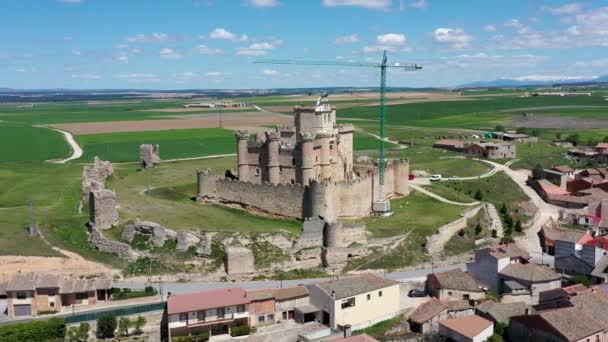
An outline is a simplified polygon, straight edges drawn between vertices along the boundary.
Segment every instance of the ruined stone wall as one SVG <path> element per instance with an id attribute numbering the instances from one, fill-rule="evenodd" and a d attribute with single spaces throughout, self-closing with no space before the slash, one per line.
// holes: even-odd
<path id="1" fill-rule="evenodd" d="M 239 274 L 245 274 L 255 272 L 254 256 L 251 250 L 245 247 L 237 246 L 230 246 L 226 248 L 226 259 L 225 261 L 226 273 L 230 275 Z"/>
<path id="2" fill-rule="evenodd" d="M 295 243 L 294 247 L 298 249 L 316 247 L 322 246 L 323 244 L 324 237 L 325 221 L 319 218 L 307 218 L 303 223 L 303 228 L 302 232 L 298 237 Z"/>
<path id="3" fill-rule="evenodd" d="M 427 237 L 425 246 L 425 250 L 427 254 L 432 255 L 436 254 L 444 250 L 445 245 L 450 239 L 453 236 L 462 229 L 466 228 L 468 219 L 476 215 L 483 206 L 483 204 L 474 208 L 470 209 L 466 211 L 461 214 L 462 217 L 439 228 L 437 233 Z"/>
<path id="4" fill-rule="evenodd" d="M 128 244 L 121 242 L 105 238 L 100 230 L 93 228 L 90 235 L 89 240 L 92 245 L 100 251 L 107 253 L 115 254 L 119 257 L 124 260 L 131 261 L 135 261 L 140 255 L 131 248 Z"/>
<path id="5" fill-rule="evenodd" d="M 160 163 L 160 148 L 158 144 L 141 144 L 139 147 L 139 155 L 140 161 L 142 168 L 147 169 L 152 168 Z"/>
<path id="6" fill-rule="evenodd" d="M 114 170 L 112 164 L 108 161 L 103 161 L 96 156 L 95 156 L 93 165 L 89 166 L 89 165 L 83 167 L 82 184 L 82 190 L 83 200 L 88 200 L 91 191 L 105 189 L 105 180 L 114 174 Z"/>
<path id="7" fill-rule="evenodd" d="M 89 199 L 90 215 L 89 225 L 97 229 L 108 229 L 118 224 L 119 220 L 117 206 L 117 201 L 115 192 L 105 189 L 92 191 L 91 190 Z"/>
<path id="8" fill-rule="evenodd" d="M 214 171 L 210 169 L 205 169 L 207 170 L 197 171 L 197 183 L 198 187 L 197 198 L 198 202 L 212 201 L 217 198 L 217 194 L 216 181 L 220 178 Z"/>
<path id="9" fill-rule="evenodd" d="M 359 225 L 344 225 L 339 222 L 326 225 L 325 230 L 325 240 L 324 245 L 329 248 L 336 247 L 344 248 L 349 247 L 355 243 L 363 245 L 367 244 L 368 237 L 367 234 L 366 226 L 361 224 Z"/>
<path id="10" fill-rule="evenodd" d="M 240 204 L 248 207 L 252 207 L 270 213 L 299 219 L 303 218 L 306 188 L 300 185 L 283 184 L 273 185 L 267 183 L 259 184 L 235 181 L 228 179 L 221 179 L 216 182 L 216 186 L 217 196 L 220 202 Z"/>

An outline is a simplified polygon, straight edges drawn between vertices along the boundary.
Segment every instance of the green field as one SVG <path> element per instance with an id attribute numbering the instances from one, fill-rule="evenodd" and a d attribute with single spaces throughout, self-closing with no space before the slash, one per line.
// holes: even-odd
<path id="1" fill-rule="evenodd" d="M 60 133 L 49 129 L 11 123 L 0 122 L 0 143 L 2 147 L 0 150 L 0 162 L 15 161 L 38 161 L 66 157 L 70 154 L 70 149 Z"/>
<path id="2" fill-rule="evenodd" d="M 218 128 L 205 128 L 201 129 L 191 129 L 120 133 L 83 135 L 76 136 L 76 140 L 83 149 L 85 154 L 75 162 L 91 162 L 96 155 L 102 159 L 117 162 L 135 161 L 139 159 L 139 145 L 146 143 L 160 144 L 161 159 L 172 159 L 204 156 L 236 153 L 235 139 L 232 131 Z"/>

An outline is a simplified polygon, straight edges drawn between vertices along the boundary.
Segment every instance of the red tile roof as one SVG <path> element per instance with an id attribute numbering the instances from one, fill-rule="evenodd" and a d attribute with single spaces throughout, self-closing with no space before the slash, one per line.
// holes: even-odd
<path id="1" fill-rule="evenodd" d="M 246 295 L 245 289 L 240 288 L 229 288 L 196 293 L 173 295 L 170 296 L 167 301 L 167 308 L 168 314 L 172 314 L 197 311 L 221 307 L 225 307 L 237 305 L 249 304 L 250 300 Z"/>
<path id="2" fill-rule="evenodd" d="M 440 321 L 439 320 L 439 324 L 444 326 L 451 330 L 456 332 L 463 336 L 473 339 L 485 330 L 493 325 L 491 321 L 476 315 L 467 316 L 461 317 Z"/>
<path id="3" fill-rule="evenodd" d="M 587 242 L 584 245 L 597 247 L 608 250 L 608 236 L 598 236 Z"/>
<path id="4" fill-rule="evenodd" d="M 447 139 L 442 139 L 435 142 L 434 145 L 442 145 L 458 147 L 464 147 L 464 142 L 459 140 Z"/>
<path id="5" fill-rule="evenodd" d="M 378 342 L 378 340 L 366 334 L 361 334 L 363 335 L 350 336 L 352 337 L 344 338 L 340 338 L 333 341 L 350 342 Z"/>
<path id="6" fill-rule="evenodd" d="M 549 195 L 565 195 L 570 194 L 565 190 L 553 184 L 546 180 L 542 179 L 538 181 L 538 183 L 542 188 L 545 193 Z"/>

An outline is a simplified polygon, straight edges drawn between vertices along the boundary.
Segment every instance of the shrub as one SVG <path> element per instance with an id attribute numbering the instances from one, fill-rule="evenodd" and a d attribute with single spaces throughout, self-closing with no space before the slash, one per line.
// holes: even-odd
<path id="1" fill-rule="evenodd" d="M 132 324 L 131 320 L 127 317 L 122 317 L 119 319 L 118 326 L 118 330 L 120 335 L 124 336 L 128 336 L 129 334 L 129 329 L 132 325 Z"/>
<path id="2" fill-rule="evenodd" d="M 514 229 L 517 232 L 522 232 L 523 228 L 522 229 L 522 224 L 520 220 L 517 220 L 515 224 Z"/>
<path id="3" fill-rule="evenodd" d="M 464 229 L 460 229 L 458 232 L 458 235 L 462 237 L 466 234 L 465 233 Z"/>
<path id="4" fill-rule="evenodd" d="M 38 311 L 38 315 L 49 315 L 58 313 L 58 311 L 56 310 L 40 310 L 42 311 Z"/>
<path id="5" fill-rule="evenodd" d="M 491 233 L 492 238 L 497 238 L 497 233 L 496 229 L 493 229 Z"/>
<path id="6" fill-rule="evenodd" d="M 480 201 L 483 200 L 483 195 L 480 189 L 478 189 L 475 194 L 474 197 L 475 199 Z"/>
<path id="7" fill-rule="evenodd" d="M 503 202 L 501 207 L 500 209 L 500 213 L 504 215 L 507 214 L 508 210 L 506 205 L 507 204 Z"/>
<path id="8" fill-rule="evenodd" d="M 545 177 L 545 173 L 544 169 L 540 164 L 536 164 L 533 169 L 532 172 L 532 178 L 536 180 L 539 180 L 544 178 Z"/>
<path id="9" fill-rule="evenodd" d="M 137 334 L 141 334 L 142 332 L 141 328 L 147 323 L 147 320 L 142 316 L 138 316 L 137 319 L 136 319 L 132 322 L 135 329 L 135 333 Z"/>
<path id="10" fill-rule="evenodd" d="M 117 321 L 116 316 L 108 314 L 100 317 L 97 321 L 97 338 L 113 338 L 117 327 Z"/>
<path id="11" fill-rule="evenodd" d="M 244 336 L 249 335 L 251 329 L 250 328 L 248 325 L 242 325 L 240 326 L 236 326 L 232 327 L 231 332 L 231 336 L 233 337 Z"/>
<path id="12" fill-rule="evenodd" d="M 478 222 L 476 226 L 475 227 L 475 235 L 478 236 L 482 231 L 482 227 L 480 223 Z"/>
<path id="13" fill-rule="evenodd" d="M 155 294 L 156 292 L 155 288 L 151 286 L 146 286 L 144 292 L 148 294 L 152 294 L 151 293 Z"/>
<path id="14" fill-rule="evenodd" d="M 88 339 L 88 335 L 90 327 L 89 323 L 85 322 L 81 324 L 77 327 L 72 327 L 68 329 L 67 334 L 67 340 L 71 342 L 78 342 L 85 341 Z"/>
<path id="15" fill-rule="evenodd" d="M 36 321 L 11 325 L 3 326 L 0 327 L 0 341 L 60 341 L 64 339 L 66 334 L 66 328 L 64 318 L 52 318 L 44 321 Z"/>

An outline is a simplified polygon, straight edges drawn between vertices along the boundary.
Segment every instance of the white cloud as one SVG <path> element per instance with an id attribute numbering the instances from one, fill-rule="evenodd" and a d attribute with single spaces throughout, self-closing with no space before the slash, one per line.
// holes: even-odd
<path id="1" fill-rule="evenodd" d="M 161 42 L 166 41 L 170 39 L 169 35 L 165 33 L 153 33 L 149 35 L 139 34 L 135 36 L 127 38 L 127 41 L 133 43 L 144 43 Z"/>
<path id="2" fill-rule="evenodd" d="M 411 3 L 410 6 L 412 8 L 427 8 L 428 4 L 426 0 L 421 0 Z"/>
<path id="3" fill-rule="evenodd" d="M 239 36 L 223 28 L 215 28 L 209 35 L 210 39 L 228 40 L 237 42 L 243 42 L 248 40 L 249 39 L 247 35 L 243 35 Z"/>
<path id="4" fill-rule="evenodd" d="M 272 69 L 264 69 L 262 72 L 263 75 L 268 76 L 276 76 L 280 75 L 280 72 L 276 70 Z"/>
<path id="5" fill-rule="evenodd" d="M 148 73 L 131 73 L 129 74 L 121 74 L 115 75 L 115 78 L 124 79 L 144 79 L 148 78 L 148 79 L 158 77 L 154 74 Z"/>
<path id="6" fill-rule="evenodd" d="M 526 75 L 524 76 L 513 77 L 512 79 L 519 81 L 537 81 L 546 82 L 567 81 L 575 81 L 590 80 L 597 79 L 599 76 L 578 76 L 556 75 Z"/>
<path id="7" fill-rule="evenodd" d="M 16 72 L 23 73 L 27 72 L 26 68 L 19 68 L 15 69 Z"/>
<path id="8" fill-rule="evenodd" d="M 455 49 L 463 49 L 468 47 L 473 39 L 471 35 L 467 34 L 463 29 L 459 28 L 437 28 L 433 33 L 433 39 L 435 43 L 448 45 Z"/>
<path id="9" fill-rule="evenodd" d="M 512 19 L 504 23 L 504 26 L 513 28 L 520 34 L 525 34 L 529 32 L 530 32 L 530 27 L 522 23 L 517 19 Z"/>
<path id="10" fill-rule="evenodd" d="M 608 67 L 608 58 L 604 59 L 600 59 L 585 61 L 577 61 L 574 66 L 581 67 Z"/>
<path id="11" fill-rule="evenodd" d="M 577 14 L 581 12 L 582 12 L 584 5 L 583 3 L 575 2 L 576 3 L 571 3 L 563 5 L 564 6 L 556 7 L 544 6 L 543 9 L 544 10 L 553 14 L 560 15 L 570 15 Z"/>
<path id="12" fill-rule="evenodd" d="M 210 71 L 212 72 L 207 72 L 206 71 L 205 76 L 210 77 L 218 77 L 226 75 L 225 73 L 217 71 Z"/>
<path id="13" fill-rule="evenodd" d="M 59 2 L 73 4 L 82 3 L 85 1 L 83 0 L 59 0 Z"/>
<path id="14" fill-rule="evenodd" d="M 390 8 L 392 4 L 392 0 L 323 0 L 323 5 L 327 7 L 350 6 L 367 8 L 378 9 L 385 9 Z"/>
<path id="15" fill-rule="evenodd" d="M 378 45 L 399 46 L 404 45 L 406 41 L 406 38 L 404 34 L 394 33 L 389 33 L 377 36 L 376 41 Z"/>
<path id="16" fill-rule="evenodd" d="M 128 55 L 120 55 L 116 57 L 116 59 L 117 61 L 125 63 L 128 62 L 129 58 Z"/>
<path id="17" fill-rule="evenodd" d="M 484 25 L 484 30 L 488 32 L 494 32 L 496 31 L 496 27 L 493 25 L 486 25 L 485 27 Z"/>
<path id="18" fill-rule="evenodd" d="M 443 57 L 442 60 L 448 65 L 460 68 L 490 68 L 494 69 L 505 68 L 534 68 L 546 61 L 549 57 L 529 54 L 508 55 L 508 56 L 485 53 L 486 52 L 477 52 L 479 53 L 463 54 L 451 57 Z"/>
<path id="19" fill-rule="evenodd" d="M 247 47 L 242 47 L 237 49 L 237 55 L 252 56 L 261 56 L 266 55 L 269 51 L 274 49 L 274 45 L 270 43 L 266 42 L 261 42 L 259 43 L 254 43 L 250 45 Z"/>
<path id="20" fill-rule="evenodd" d="M 97 74 L 72 74 L 72 78 L 82 79 L 87 80 L 97 80 L 102 79 L 102 76 Z"/>
<path id="21" fill-rule="evenodd" d="M 174 60 L 181 59 L 183 56 L 180 54 L 176 52 L 171 48 L 162 48 L 160 51 L 160 57 L 164 59 L 170 60 Z"/>
<path id="22" fill-rule="evenodd" d="M 341 44 L 354 43 L 359 42 L 359 39 L 358 34 L 354 33 L 349 35 L 339 37 L 335 39 L 335 43 L 337 44 Z"/>
<path id="23" fill-rule="evenodd" d="M 73 50 L 72 49 L 71 54 L 75 56 L 80 56 L 82 55 L 82 51 L 78 50 Z"/>
<path id="24" fill-rule="evenodd" d="M 223 54 L 224 50 L 216 48 L 211 48 L 205 45 L 200 45 L 196 47 L 195 47 L 193 51 L 197 54 L 202 55 L 214 55 Z"/>
<path id="25" fill-rule="evenodd" d="M 277 6 L 281 4 L 278 1 L 274 0 L 248 0 L 247 2 L 251 5 L 257 7 L 275 7 Z"/>

